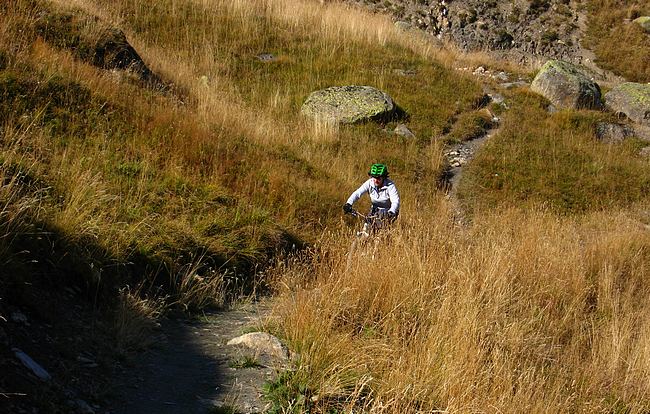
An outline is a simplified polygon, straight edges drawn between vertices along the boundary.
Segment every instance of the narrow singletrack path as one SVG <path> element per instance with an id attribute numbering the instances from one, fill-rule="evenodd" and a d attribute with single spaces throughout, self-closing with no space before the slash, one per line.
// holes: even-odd
<path id="1" fill-rule="evenodd" d="M 162 331 L 161 340 L 149 350 L 139 355 L 133 363 L 123 368 L 112 393 L 116 398 L 107 411 L 114 414 L 168 413 L 201 414 L 212 412 L 218 407 L 236 408 L 238 413 L 262 413 L 265 405 L 260 396 L 261 387 L 275 372 L 274 367 L 233 368 L 233 362 L 242 358 L 241 349 L 226 345 L 229 340 L 260 326 L 261 319 L 268 313 L 269 304 L 249 304 L 232 310 L 211 313 L 191 320 L 184 318 L 164 320 L 161 327 Z"/>

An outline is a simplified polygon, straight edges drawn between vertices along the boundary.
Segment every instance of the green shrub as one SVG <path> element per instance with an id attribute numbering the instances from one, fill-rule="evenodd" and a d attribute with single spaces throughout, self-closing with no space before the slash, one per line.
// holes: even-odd
<path id="1" fill-rule="evenodd" d="M 308 388 L 304 380 L 299 374 L 294 371 L 284 371 L 273 381 L 265 383 L 263 387 L 263 394 L 265 399 L 271 403 L 271 407 L 267 411 L 268 414 L 281 414 L 292 413 L 299 414 L 309 412 L 312 405 L 311 399 L 312 393 Z"/>

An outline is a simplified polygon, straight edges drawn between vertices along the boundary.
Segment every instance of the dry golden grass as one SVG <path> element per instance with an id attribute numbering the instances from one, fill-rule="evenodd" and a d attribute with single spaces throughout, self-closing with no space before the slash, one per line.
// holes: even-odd
<path id="1" fill-rule="evenodd" d="M 118 296 L 118 303 L 115 308 L 114 331 L 117 347 L 120 352 L 126 352 L 145 349 L 154 343 L 154 338 L 153 333 L 159 326 L 159 320 L 168 306 L 163 297 L 151 298 L 144 296 L 144 290 L 141 284 L 138 288 L 132 289 L 126 287 L 121 289 Z"/>
<path id="2" fill-rule="evenodd" d="M 597 62 L 600 66 L 625 77 L 628 81 L 639 82 L 650 82 L 650 38 L 639 25 L 629 22 L 637 17 L 650 15 L 650 8 L 646 0 L 589 0 L 588 4 L 589 12 L 589 24 L 586 34 L 586 45 L 596 52 Z"/>
<path id="3" fill-rule="evenodd" d="M 648 282 L 650 235 L 645 227 L 627 214 L 596 214 L 580 220 L 559 219 L 546 213 L 526 213 L 511 211 L 482 217 L 470 229 L 452 227 L 449 209 L 442 202 L 437 214 L 406 222 L 381 245 L 374 260 L 362 253 L 354 257 L 354 265 L 346 271 L 344 250 L 351 240 L 338 236 L 325 241 L 310 289 L 287 292 L 277 311 L 284 320 L 283 333 L 301 354 L 300 370 L 304 370 L 309 385 L 323 401 L 346 395 L 347 410 L 374 412 L 462 412 L 491 411 L 572 412 L 576 411 L 607 412 L 620 409 L 641 413 L 648 409 L 649 339 Z M 364 386 L 363 397 L 351 398 L 354 389 Z M 294 278 L 312 279 L 309 273 L 293 274 Z M 285 285 L 304 284 L 290 280 Z"/>
<path id="4" fill-rule="evenodd" d="M 284 0 L 122 1 L 58 0 L 60 7 L 77 6 L 122 28 L 149 66 L 183 93 L 172 97 L 146 90 L 125 74 L 99 70 L 40 40 L 22 40 L 9 68 L 29 79 L 27 91 L 44 102 L 3 124 L 2 158 L 42 178 L 58 192 L 41 217 L 74 240 L 96 239 L 117 263 L 127 262 L 133 253 L 168 271 L 171 299 L 186 310 L 225 301 L 229 266 L 254 266 L 265 261 L 289 230 L 314 242 L 314 253 L 276 269 L 277 286 L 285 294 L 276 312 L 282 321 L 278 328 L 302 356 L 295 376 L 312 390 L 314 411 L 334 406 L 345 412 L 597 411 L 648 411 L 648 266 L 648 231 L 631 214 L 619 211 L 560 219 L 550 213 L 507 210 L 496 215 L 477 202 L 471 228 L 455 227 L 452 207 L 434 190 L 436 178 L 444 168 L 443 143 L 435 138 L 461 114 L 471 112 L 483 89 L 475 81 L 455 75 L 449 68 L 486 61 L 482 54 L 466 57 L 396 30 L 387 18 L 364 13 L 342 4 Z M 346 83 L 370 84 L 388 90 L 411 115 L 409 122 L 419 139 L 400 140 L 373 124 L 339 128 L 305 121 L 297 114 L 306 94 L 317 88 Z M 405 202 L 397 230 L 375 247 L 372 242 L 350 254 L 351 229 L 337 223 L 340 205 L 374 161 L 387 161 Z M 538 99 L 510 96 L 512 106 L 533 108 L 503 119 L 509 137 L 560 136 L 575 147 L 553 162 L 574 171 L 574 153 L 589 153 L 590 116 L 546 115 Z M 154 325 L 162 307 L 139 291 L 122 290 L 118 328 L 127 345 L 144 341 L 140 334 Z M 49 96 L 38 96 L 40 84 L 51 85 L 54 96 L 62 85 L 90 91 L 77 118 L 56 107 L 84 128 L 70 132 L 50 120 Z M 4 219 L 42 202 L 22 197 L 10 175 L 0 194 L 6 201 L 0 215 Z M 29 28 L 33 15 L 15 12 L 24 22 L 0 15 L 0 49 L 12 51 L 19 25 Z M 627 153 L 598 147 L 582 176 L 590 177 L 591 167 L 623 164 Z M 279 55 L 279 62 L 266 66 L 253 58 L 264 51 Z M 533 177 L 547 177 L 548 158 L 538 156 Z M 641 195 L 632 201 L 645 202 L 644 188 L 631 179 L 625 188 Z M 416 77 L 395 78 L 394 69 L 416 69 Z M 513 170 L 531 172 L 531 162 L 520 161 Z M 18 232 L 10 219 L 0 235 Z M 21 64 L 37 74 L 23 75 Z M 538 122 L 520 123 L 528 114 Z M 517 153 L 502 146 L 496 153 Z M 532 151 L 547 154 L 545 146 Z"/>

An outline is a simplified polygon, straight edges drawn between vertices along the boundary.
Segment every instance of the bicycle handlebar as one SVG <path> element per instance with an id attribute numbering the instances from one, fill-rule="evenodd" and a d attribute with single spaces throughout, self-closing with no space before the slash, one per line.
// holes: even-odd
<path id="1" fill-rule="evenodd" d="M 355 217 L 359 217 L 364 219 L 368 217 L 367 216 L 353 209 L 347 214 L 349 214 Z"/>

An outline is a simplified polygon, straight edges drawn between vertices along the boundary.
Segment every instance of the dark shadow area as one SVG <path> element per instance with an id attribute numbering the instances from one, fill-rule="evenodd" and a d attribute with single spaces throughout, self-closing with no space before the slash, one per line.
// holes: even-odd
<path id="1" fill-rule="evenodd" d="M 381 114 L 371 118 L 371 120 L 379 123 L 384 125 L 391 122 L 406 122 L 410 119 L 410 115 L 402 108 L 398 104 L 394 103 L 394 107 L 392 111 Z"/>
<path id="2" fill-rule="evenodd" d="M 0 240 L 0 370 L 0 412 L 83 413 L 86 406 L 97 412 L 113 412 L 118 408 L 126 413 L 177 413 L 206 412 L 207 403 L 219 397 L 226 381 L 227 359 L 222 349 L 226 341 L 205 330 L 198 321 L 190 321 L 182 312 L 177 312 L 178 319 L 165 320 L 160 332 L 153 332 L 155 347 L 148 351 L 137 353 L 147 345 L 134 344 L 127 348 L 118 346 L 116 323 L 121 308 L 120 289 L 127 285 L 134 286 L 148 274 L 152 275 L 148 289 L 141 291 L 141 295 L 164 294 L 172 290 L 169 266 L 143 254 L 126 258 L 113 257 L 95 238 L 72 239 L 56 228 L 25 218 L 25 224 L 7 239 Z M 16 357 L 18 352 L 23 352 L 46 371 L 51 378 L 47 380 L 40 379 Z M 239 272 L 246 271 L 248 276 L 232 284 L 241 293 L 252 283 L 254 263 L 241 262 Z M 223 264 L 216 255 L 205 263 Z M 164 281 L 166 285 L 156 285 L 155 280 Z"/>
<path id="3" fill-rule="evenodd" d="M 225 384 L 229 381 L 226 370 L 230 359 L 225 350 L 225 342 L 204 323 L 182 319 L 165 319 L 162 324 L 160 338 L 154 346 L 126 363 L 119 366 L 111 383 L 105 410 L 114 414 L 171 413 L 207 413 L 215 404 L 215 400 L 222 397 L 228 388 Z"/>

